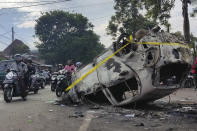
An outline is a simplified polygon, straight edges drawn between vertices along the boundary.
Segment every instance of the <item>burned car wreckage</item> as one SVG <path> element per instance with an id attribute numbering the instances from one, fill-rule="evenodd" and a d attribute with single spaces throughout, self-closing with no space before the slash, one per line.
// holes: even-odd
<path id="1" fill-rule="evenodd" d="M 189 48 L 184 47 L 185 44 L 183 40 L 176 35 L 161 31 L 153 32 L 155 31 L 151 30 L 146 33 L 138 42 L 150 42 L 173 43 L 180 43 L 176 45 L 165 45 L 137 44 L 134 42 L 130 44 L 125 48 L 97 69 L 83 80 L 81 81 L 66 94 L 68 98 L 75 102 L 79 101 L 83 98 L 87 99 L 94 102 L 109 102 L 115 106 L 122 106 L 131 104 L 137 102 L 150 102 L 159 99 L 168 95 L 180 88 L 182 83 L 184 79 L 188 73 L 191 67 L 192 60 L 192 56 Z M 106 58 L 112 54 L 121 47 L 123 46 L 128 36 L 126 35 L 121 35 L 118 40 L 101 54 L 95 58 L 93 62 L 83 67 L 76 72 L 73 76 L 73 82 L 79 78 L 85 73 Z"/>

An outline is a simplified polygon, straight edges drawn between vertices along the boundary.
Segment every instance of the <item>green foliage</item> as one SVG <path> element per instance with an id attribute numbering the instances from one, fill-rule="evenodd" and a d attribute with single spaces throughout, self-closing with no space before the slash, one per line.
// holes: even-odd
<path id="1" fill-rule="evenodd" d="M 29 47 L 27 45 L 23 44 L 24 45 L 18 45 L 13 47 L 13 50 L 14 54 L 22 54 L 26 53 L 30 51 Z"/>
<path id="2" fill-rule="evenodd" d="M 116 4 L 115 5 L 114 9 L 116 10 L 116 15 L 112 17 L 108 27 L 108 33 L 112 35 L 112 36 L 116 36 L 116 35 L 118 31 L 120 32 L 124 31 L 127 27 L 123 24 L 128 24 L 130 29 L 131 33 L 135 32 L 137 28 L 136 25 L 143 23 L 137 16 L 139 16 L 139 10 L 141 10 L 146 11 L 145 15 L 147 19 L 146 19 L 145 23 L 147 23 L 147 21 L 151 19 L 154 23 L 159 22 L 160 24 L 165 26 L 168 32 L 170 32 L 170 24 L 168 21 L 171 16 L 171 10 L 174 8 L 175 4 L 175 0 L 114 0 Z M 184 20 L 184 37 L 187 42 L 191 41 L 190 40 L 190 29 L 189 25 L 188 8 L 188 4 L 196 5 L 197 4 L 196 0 L 181 0 L 182 4 L 182 13 Z M 193 13 L 190 15 L 194 17 L 197 12 L 197 8 L 193 8 Z M 128 23 L 132 23 L 132 25 L 129 25 Z"/>
<path id="3" fill-rule="evenodd" d="M 96 35 L 92 30 L 93 26 L 92 24 L 88 22 L 88 19 L 80 14 L 72 14 L 67 12 L 61 11 L 52 11 L 44 14 L 38 19 L 35 28 L 36 35 L 42 43 L 37 42 L 37 46 L 41 55 L 41 57 L 45 59 L 47 64 L 56 64 L 61 63 L 66 64 L 67 59 L 72 59 L 75 61 L 80 61 L 84 63 L 88 63 L 89 62 L 97 55 L 102 51 L 104 50 L 104 46 L 99 42 L 99 36 Z"/>
<path id="4" fill-rule="evenodd" d="M 171 16 L 170 13 L 171 9 L 175 6 L 175 0 L 141 0 L 142 4 L 144 4 L 146 11 L 147 9 L 147 14 L 145 15 L 149 18 L 151 18 L 155 21 L 159 19 L 161 25 L 163 25 L 168 26 L 169 22 L 168 24 L 168 20 Z"/>
<path id="5" fill-rule="evenodd" d="M 1 58 L 0 56 L 0 61 L 5 60 L 5 58 Z"/>
<path id="6" fill-rule="evenodd" d="M 134 35 L 136 31 L 143 28 L 144 29 L 150 29 L 154 27 L 157 24 L 156 21 L 151 21 L 151 20 L 144 17 L 139 13 L 139 9 L 143 9 L 141 8 L 143 7 L 141 2 L 136 0 L 115 0 L 115 4 L 116 2 L 114 9 L 116 10 L 116 14 L 115 15 L 111 17 L 111 19 L 107 28 L 108 34 L 113 35 L 111 36 L 116 37 L 119 32 L 122 33 L 128 33 Z"/>
<path id="7" fill-rule="evenodd" d="M 197 48 L 196 44 L 197 40 L 197 36 L 196 38 L 192 33 L 190 36 L 191 38 L 191 42 L 190 40 L 189 47 L 192 48 L 193 48 L 194 54 L 192 55 L 196 57 L 197 56 L 196 52 L 197 54 L 196 50 Z M 174 34 L 183 39 L 184 39 L 184 38 L 183 34 L 179 31 L 175 32 Z"/>

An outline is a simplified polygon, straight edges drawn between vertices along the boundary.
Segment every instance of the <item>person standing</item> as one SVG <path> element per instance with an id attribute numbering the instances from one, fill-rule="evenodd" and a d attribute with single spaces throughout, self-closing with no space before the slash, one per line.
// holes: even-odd
<path id="1" fill-rule="evenodd" d="M 197 57 L 194 61 L 194 62 L 192 66 L 192 73 L 194 77 L 195 83 L 196 88 L 195 86 L 196 90 L 197 88 Z"/>

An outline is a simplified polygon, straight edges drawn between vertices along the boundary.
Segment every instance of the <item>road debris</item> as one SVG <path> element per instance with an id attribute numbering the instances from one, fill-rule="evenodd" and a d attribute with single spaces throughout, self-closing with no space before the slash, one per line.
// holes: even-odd
<path id="1" fill-rule="evenodd" d="M 76 112 L 72 115 L 69 115 L 69 118 L 75 117 L 74 118 L 84 117 L 83 113 L 81 112 Z"/>
<path id="2" fill-rule="evenodd" d="M 28 123 L 32 123 L 32 120 L 28 120 Z"/>
<path id="3" fill-rule="evenodd" d="M 63 107 L 66 105 L 62 104 L 59 106 Z"/>
<path id="4" fill-rule="evenodd" d="M 134 118 L 135 116 L 135 114 L 128 114 L 126 115 L 125 116 L 125 117 L 130 118 Z"/>
<path id="5" fill-rule="evenodd" d="M 48 100 L 50 101 L 48 101 L 44 102 L 48 104 L 52 104 L 56 101 L 52 100 Z"/>
<path id="6" fill-rule="evenodd" d="M 49 112 L 53 112 L 53 110 L 51 109 L 49 109 Z"/>
<path id="7" fill-rule="evenodd" d="M 135 124 L 135 126 L 145 126 L 144 123 L 138 123 L 140 124 Z"/>

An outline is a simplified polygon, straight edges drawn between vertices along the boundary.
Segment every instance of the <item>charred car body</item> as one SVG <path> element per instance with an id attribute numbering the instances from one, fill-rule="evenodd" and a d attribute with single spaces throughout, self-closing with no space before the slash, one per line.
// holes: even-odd
<path id="1" fill-rule="evenodd" d="M 150 31 L 140 39 L 140 42 L 150 42 L 173 43 L 179 43 L 179 45 L 166 45 L 162 44 L 158 45 L 144 44 L 137 44 L 134 42 L 125 48 L 112 58 L 110 59 L 78 84 L 67 93 L 69 98 L 76 102 L 80 100 L 80 98 L 86 98 L 93 101 L 100 102 L 106 101 L 110 102 L 113 106 L 122 106 L 131 104 L 137 102 L 148 102 L 156 100 L 168 95 L 175 91 L 181 87 L 182 82 L 191 68 L 192 58 L 190 53 L 190 49 L 180 45 L 187 45 L 181 39 L 174 35 L 169 33 L 163 32 L 158 32 Z M 117 50 L 124 45 L 128 35 L 121 35 L 117 41 L 99 56 L 95 58 L 93 62 L 78 70 L 73 77 L 73 82 L 82 76 L 96 65 L 112 54 Z"/>

